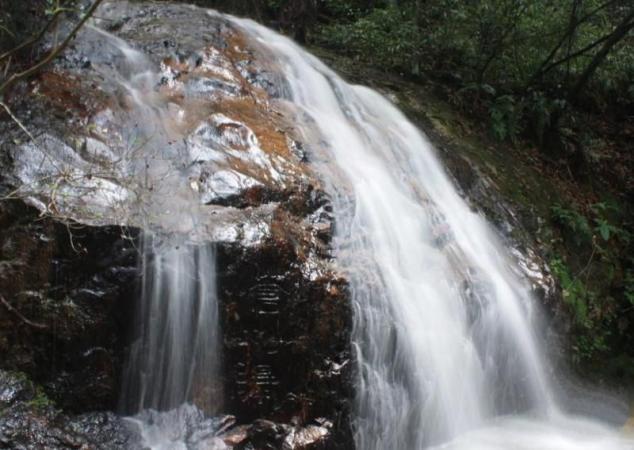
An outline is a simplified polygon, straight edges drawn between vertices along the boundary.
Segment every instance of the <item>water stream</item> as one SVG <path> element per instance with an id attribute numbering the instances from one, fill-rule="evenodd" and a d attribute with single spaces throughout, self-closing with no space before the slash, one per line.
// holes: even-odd
<path id="1" fill-rule="evenodd" d="M 338 264 L 350 282 L 354 312 L 353 347 L 356 354 L 355 442 L 360 450 L 416 450 L 426 448 L 471 449 L 547 449 L 630 449 L 634 446 L 599 423 L 568 417 L 560 410 L 550 368 L 536 337 L 535 307 L 525 283 L 512 270 L 513 261 L 483 217 L 470 209 L 455 189 L 425 136 L 389 101 L 371 89 L 349 85 L 317 59 L 286 38 L 251 21 L 231 18 L 278 68 L 290 95 L 286 100 L 299 112 L 294 119 L 315 167 L 323 179 L 332 198 L 336 222 L 334 252 Z M 170 411 L 194 400 L 213 413 L 216 399 L 212 381 L 219 374 L 218 335 L 213 248 L 179 237 L 166 237 L 148 223 L 140 261 L 143 276 L 137 337 L 127 362 L 123 401 L 125 409 L 136 414 L 153 448 L 175 441 L 162 437 L 160 431 L 189 416 L 187 411 L 158 418 L 152 410 Z M 138 209 L 155 224 L 176 221 L 189 231 L 197 229 L 200 201 L 179 175 L 185 156 L 172 143 L 174 133 L 164 106 L 152 93 L 158 74 L 144 56 L 121 40 L 97 29 L 91 30 L 120 51 L 121 62 L 103 69 L 105 76 L 127 93 L 134 103 L 129 118 L 135 122 L 130 140 L 143 143 L 125 155 L 128 175 L 139 186 Z"/>
<path id="2" fill-rule="evenodd" d="M 218 379 L 218 323 L 213 249 L 209 246 L 198 246 L 170 241 L 166 243 L 158 242 L 156 237 L 147 234 L 144 240 L 140 265 L 143 270 L 138 329 L 139 337 L 133 344 L 124 378 L 126 382 L 123 394 L 124 409 L 136 412 L 148 409 L 164 411 L 174 409 L 195 397 L 197 406 L 209 412 L 214 412 L 213 380 Z M 212 380 L 205 383 L 200 380 Z"/>
<path id="3" fill-rule="evenodd" d="M 598 424 L 568 418 L 560 412 L 550 377 L 550 369 L 534 334 L 534 304 L 524 283 L 511 270 L 513 263 L 483 217 L 469 209 L 449 179 L 429 142 L 392 103 L 371 89 L 346 83 L 325 65 L 286 38 L 249 20 L 236 20 L 269 53 L 283 73 L 291 95 L 289 101 L 302 109 L 296 120 L 332 196 L 336 221 L 335 253 L 351 284 L 354 310 L 353 344 L 357 362 L 355 413 L 355 440 L 358 449 L 368 450 L 440 448 L 465 449 L 565 449 L 632 448 L 632 443 L 623 441 Z"/>
<path id="4" fill-rule="evenodd" d="M 209 438 L 217 427 L 209 417 L 218 412 L 221 400 L 218 384 L 220 370 L 219 331 L 214 245 L 197 239 L 196 226 L 205 220 L 202 216 L 203 207 L 197 194 L 188 184 L 182 170 L 192 162 L 184 146 L 173 145 L 173 141 L 182 140 L 164 101 L 155 91 L 160 78 L 155 66 L 146 55 L 134 49 L 121 39 L 92 25 L 89 32 L 115 51 L 113 61 L 96 67 L 106 81 L 112 83 L 124 97 L 131 100 L 126 127 L 121 130 L 126 144 L 119 156 L 127 186 L 137 195 L 127 214 L 143 227 L 139 262 L 141 278 L 134 334 L 125 365 L 120 409 L 135 416 L 130 419 L 138 428 L 145 446 L 155 449 L 186 449 L 199 438 L 212 448 L 225 448 L 221 441 Z"/>

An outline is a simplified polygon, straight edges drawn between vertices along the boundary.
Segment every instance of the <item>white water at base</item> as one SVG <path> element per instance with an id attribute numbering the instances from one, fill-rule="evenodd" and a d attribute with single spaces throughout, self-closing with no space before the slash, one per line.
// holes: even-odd
<path id="1" fill-rule="evenodd" d="M 485 427 L 469 432 L 457 437 L 454 441 L 433 448 L 429 450 L 589 450 L 634 449 L 632 441 L 618 435 L 610 428 L 584 418 L 568 418 L 561 416 L 547 421 L 540 421 L 523 417 L 502 418 L 494 421 Z"/>
<path id="2" fill-rule="evenodd" d="M 222 440 L 215 436 L 215 431 L 219 425 L 212 419 L 205 418 L 202 412 L 191 404 L 184 404 L 167 412 L 161 412 L 151 409 L 145 410 L 133 417 L 127 418 L 128 422 L 138 430 L 143 444 L 143 448 L 149 448 L 153 450 L 187 450 L 191 449 L 218 450 L 229 449 Z"/>
<path id="3" fill-rule="evenodd" d="M 322 174 L 332 196 L 336 223 L 335 256 L 350 281 L 354 311 L 353 345 L 356 352 L 355 442 L 360 450 L 414 450 L 431 447 L 454 449 L 632 449 L 634 443 L 618 437 L 614 431 L 584 420 L 568 418 L 560 412 L 550 379 L 550 370 L 536 339 L 533 301 L 524 283 L 515 276 L 511 260 L 484 218 L 469 209 L 448 178 L 428 141 L 389 101 L 368 88 L 349 85 L 319 61 L 288 39 L 248 20 L 233 19 L 254 39 L 286 79 L 291 102 L 302 111 L 296 118 L 310 156 Z"/>

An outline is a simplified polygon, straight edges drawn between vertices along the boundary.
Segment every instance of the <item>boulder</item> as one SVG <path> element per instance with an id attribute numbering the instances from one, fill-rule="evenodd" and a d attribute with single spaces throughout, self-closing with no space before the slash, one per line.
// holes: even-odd
<path id="1" fill-rule="evenodd" d="M 115 414 L 123 359 L 131 340 L 140 274 L 137 264 L 140 233 L 181 234 L 194 243 L 215 243 L 217 258 L 217 279 L 222 335 L 222 379 L 213 382 L 223 394 L 217 413 L 234 415 L 236 424 L 196 441 L 200 448 L 216 448 L 220 441 L 237 448 L 351 448 L 350 407 L 352 357 L 350 347 L 351 314 L 346 280 L 331 264 L 330 242 L 334 225 L 329 200 L 311 166 L 310 153 L 293 124 L 295 112 L 286 100 L 288 90 L 260 47 L 244 38 L 241 30 L 218 14 L 182 4 L 111 1 L 100 6 L 94 27 L 85 27 L 61 57 L 33 80 L 16 85 L 5 99 L 34 139 L 9 120 L 0 121 L 0 194 L 17 199 L 0 205 L 0 310 L 0 369 L 23 371 L 59 408 L 38 422 L 46 437 L 70 428 L 57 422 L 62 415 L 78 427 L 108 430 L 122 422 Z M 21 446 L 23 433 L 5 432 L 3 444 Z M 35 439 L 41 446 L 56 448 L 67 444 Z M 11 425 L 6 416 L 0 418 L 0 428 Z"/>

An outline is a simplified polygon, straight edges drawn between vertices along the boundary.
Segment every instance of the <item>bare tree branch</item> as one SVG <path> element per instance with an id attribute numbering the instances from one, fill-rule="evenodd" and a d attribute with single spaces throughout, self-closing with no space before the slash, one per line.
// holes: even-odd
<path id="1" fill-rule="evenodd" d="M 2 106 L 6 111 L 14 122 L 23 130 L 32 141 L 36 141 L 34 137 L 22 123 L 13 113 L 9 107 L 4 102 L 0 101 L 0 106 Z"/>
<path id="2" fill-rule="evenodd" d="M 601 44 L 609 39 L 612 34 L 608 34 L 595 41 L 579 50 L 570 54 L 563 58 L 552 63 L 541 72 L 540 77 L 544 75 L 556 67 L 567 62 L 584 54 L 588 52 Z"/>
<path id="3" fill-rule="evenodd" d="M 598 45 L 608 37 L 606 36 L 591 44 L 583 49 L 568 55 L 564 58 L 551 64 L 552 61 L 566 41 L 570 39 L 580 25 L 584 23 L 598 13 L 616 2 L 616 0 L 609 0 L 583 16 L 579 18 L 575 19 L 574 14 L 574 4 L 571 13 L 571 19 L 568 27 L 555 46 L 544 60 L 540 66 L 530 78 L 529 85 L 535 82 L 552 69 L 590 50 Z"/>
<path id="4" fill-rule="evenodd" d="M 571 99 L 575 99 L 585 87 L 598 68 L 600 66 L 614 46 L 624 38 L 628 34 L 630 30 L 634 29 L 634 6 L 629 13 L 609 36 L 600 50 L 596 53 L 591 61 L 585 69 L 572 89 L 571 89 L 569 97 Z"/>
<path id="5" fill-rule="evenodd" d="M 0 294 L 0 303 L 2 303 L 7 310 L 13 314 L 25 324 L 37 329 L 44 330 L 49 328 L 47 325 L 39 323 L 34 322 L 28 319 L 23 315 L 14 307 Z"/>
<path id="6" fill-rule="evenodd" d="M 86 12 L 78 24 L 73 29 L 62 43 L 54 48 L 47 57 L 28 69 L 22 72 L 14 74 L 0 86 L 0 97 L 12 85 L 19 80 L 28 78 L 36 73 L 55 59 L 68 45 L 102 2 L 104 0 L 96 0 Z"/>
<path id="7" fill-rule="evenodd" d="M 1 61 L 14 54 L 22 49 L 30 46 L 41 40 L 45 34 L 55 22 L 59 16 L 66 10 L 62 9 L 56 11 L 46 25 L 41 29 L 39 33 L 30 39 L 27 40 L 10 50 L 0 55 L 0 61 Z"/>

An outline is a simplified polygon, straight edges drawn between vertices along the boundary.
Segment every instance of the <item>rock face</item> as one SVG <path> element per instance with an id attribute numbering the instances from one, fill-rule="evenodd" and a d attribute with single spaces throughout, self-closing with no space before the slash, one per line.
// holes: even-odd
<path id="1" fill-rule="evenodd" d="M 35 445 L 54 449 L 84 445 L 97 448 L 135 448 L 140 439 L 115 415 L 106 411 L 116 411 L 122 363 L 130 337 L 141 272 L 137 266 L 139 230 L 188 236 L 194 242 L 215 242 L 223 343 L 222 412 L 234 415 L 231 424 L 209 436 L 235 448 L 254 449 L 352 448 L 349 409 L 351 394 L 350 312 L 346 282 L 331 266 L 329 245 L 333 225 L 329 201 L 311 168 L 300 139 L 289 120 L 284 85 L 268 67 L 266 57 L 221 16 L 188 6 L 117 1 L 103 4 L 95 24 L 107 31 L 86 27 L 55 65 L 30 82 L 18 85 L 6 100 L 35 139 L 31 140 L 11 121 L 0 122 L 1 190 L 17 200 L 0 203 L 0 311 L 0 369 L 22 372 L 56 407 L 42 411 L 12 403 L 0 418 L 0 440 L 4 445 L 28 448 L 29 432 Z M 111 435 L 111 441 L 84 441 L 82 426 Z M 0 379 L 0 392 L 10 382 L 8 376 Z M 96 415 L 72 416 L 102 410 Z"/>
<path id="2" fill-rule="evenodd" d="M 47 218 L 38 218 L 37 212 L 18 201 L 0 203 L 0 311 L 0 363 L 2 368 L 24 372 L 44 387 L 49 398 L 72 413 L 116 408 L 118 382 L 121 365 L 121 350 L 124 344 L 126 318 L 133 303 L 137 269 L 132 237 L 126 236 L 120 227 L 83 227 L 76 224 L 65 225 Z"/>
<path id="3" fill-rule="evenodd" d="M 312 280 L 306 277 L 290 240 L 279 238 L 255 249 L 222 249 L 219 260 L 220 271 L 218 280 L 222 304 L 224 341 L 225 345 L 226 409 L 250 421 L 262 417 L 285 423 L 319 426 L 324 435 L 334 433 L 334 448 L 347 448 L 349 411 L 351 362 L 349 348 L 350 313 L 345 280 L 328 275 Z M 282 432 L 283 439 L 305 439 L 299 437 L 291 438 Z M 304 448 L 294 445 L 288 448 Z"/>
<path id="4" fill-rule="evenodd" d="M 141 449 L 139 437 L 133 433 L 131 427 L 113 413 L 107 412 L 88 413 L 73 417 L 69 417 L 57 410 L 41 389 L 33 385 L 22 373 L 0 371 L 0 445 L 4 448 L 35 449 L 42 448 L 114 448 Z"/>

